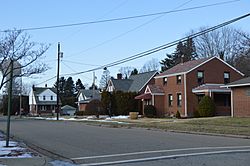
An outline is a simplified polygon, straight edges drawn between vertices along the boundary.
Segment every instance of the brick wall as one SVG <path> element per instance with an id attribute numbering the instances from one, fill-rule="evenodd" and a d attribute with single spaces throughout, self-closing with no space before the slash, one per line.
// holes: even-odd
<path id="1" fill-rule="evenodd" d="M 237 117 L 250 117 L 250 97 L 249 93 L 246 92 L 249 91 L 250 91 L 250 86 L 246 87 L 244 87 L 232 88 L 233 94 L 233 104 L 234 116 Z"/>
<path id="2" fill-rule="evenodd" d="M 217 59 L 214 59 L 201 66 L 187 74 L 187 104 L 188 114 L 189 116 L 193 116 L 193 112 L 197 110 L 198 108 L 198 101 L 197 97 L 192 91 L 192 89 L 198 86 L 199 86 L 197 79 L 197 72 L 200 71 L 204 71 L 204 83 L 217 84 L 224 84 L 224 72 L 229 72 L 230 74 L 230 82 L 232 82 L 240 79 L 244 77 L 228 66 L 224 64 L 224 63 Z"/>

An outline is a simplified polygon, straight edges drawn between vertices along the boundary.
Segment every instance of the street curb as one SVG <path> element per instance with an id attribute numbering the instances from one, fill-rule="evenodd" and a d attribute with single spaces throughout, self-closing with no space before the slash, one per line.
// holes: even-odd
<path id="1" fill-rule="evenodd" d="M 198 132 L 187 131 L 171 130 L 164 130 L 168 132 L 181 133 L 191 134 L 202 135 L 217 136 L 226 137 L 237 138 L 246 139 L 250 139 L 250 136 L 243 135 L 239 135 L 225 134 L 214 133 Z"/>

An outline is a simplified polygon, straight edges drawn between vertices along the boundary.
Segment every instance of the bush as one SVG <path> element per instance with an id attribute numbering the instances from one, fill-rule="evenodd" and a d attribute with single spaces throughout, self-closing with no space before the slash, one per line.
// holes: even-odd
<path id="1" fill-rule="evenodd" d="M 208 96 L 204 96 L 201 100 L 198 107 L 198 112 L 200 117 L 210 117 L 215 115 L 215 105 L 213 100 Z"/>
<path id="2" fill-rule="evenodd" d="M 181 118 L 180 112 L 178 111 L 177 110 L 175 117 L 179 119 Z"/>
<path id="3" fill-rule="evenodd" d="M 146 117 L 151 118 L 155 117 L 156 115 L 156 108 L 152 105 L 145 105 L 144 108 L 144 113 Z"/>

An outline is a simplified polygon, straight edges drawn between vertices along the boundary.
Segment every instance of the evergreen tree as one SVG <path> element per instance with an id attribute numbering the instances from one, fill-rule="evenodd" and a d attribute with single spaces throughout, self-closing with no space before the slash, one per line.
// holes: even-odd
<path id="1" fill-rule="evenodd" d="M 78 79 L 75 84 L 76 92 L 77 92 L 82 89 L 85 89 L 85 86 L 83 85 L 81 80 L 79 79 Z"/>
<path id="2" fill-rule="evenodd" d="M 65 87 L 66 79 L 63 77 L 62 76 L 59 80 L 59 93 L 61 97 L 64 93 L 65 89 Z M 57 88 L 57 80 L 56 83 L 54 85 L 55 88 Z"/>
<path id="3" fill-rule="evenodd" d="M 134 69 L 131 73 L 130 75 L 137 75 L 139 73 L 137 69 L 135 67 Z"/>
<path id="4" fill-rule="evenodd" d="M 174 53 L 170 54 L 166 54 L 167 57 L 159 63 L 162 65 L 161 68 L 162 72 L 169 69 L 174 66 L 180 63 L 182 62 L 180 61 L 186 62 L 192 60 L 194 60 L 197 56 L 194 42 L 193 42 L 192 38 L 188 38 L 184 43 L 180 42 L 177 45 Z"/>
<path id="5" fill-rule="evenodd" d="M 64 91 L 64 95 L 67 97 L 74 96 L 75 89 L 74 82 L 72 78 L 73 77 L 68 77 L 65 83 Z"/>

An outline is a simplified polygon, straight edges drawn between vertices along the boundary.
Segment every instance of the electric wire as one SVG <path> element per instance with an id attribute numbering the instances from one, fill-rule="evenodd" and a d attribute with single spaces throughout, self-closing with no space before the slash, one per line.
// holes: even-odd
<path id="1" fill-rule="evenodd" d="M 47 26 L 35 27 L 25 28 L 10 30 L 1 30 L 0 32 L 4 32 L 17 31 L 21 30 L 22 31 L 32 31 L 37 30 L 50 29 L 67 27 L 78 26 L 83 25 L 94 24 L 110 22 L 114 22 L 128 20 L 140 18 L 149 17 L 153 16 L 166 14 L 179 12 L 191 10 L 197 9 L 214 6 L 222 5 L 236 2 L 241 0 L 230 0 L 232 1 L 227 1 L 216 3 L 206 5 L 198 6 L 187 8 L 174 10 L 161 12 L 147 14 L 131 16 L 118 18 L 105 19 L 103 20 L 91 21 L 76 23 L 66 24 Z"/>
<path id="2" fill-rule="evenodd" d="M 95 68 L 87 70 L 80 72 L 65 74 L 66 75 L 76 75 L 91 72 L 97 70 L 114 66 L 134 60 L 154 53 L 162 50 L 173 46 L 179 44 L 177 43 L 185 41 L 189 38 L 194 38 L 199 36 L 210 32 L 228 25 L 233 23 L 242 19 L 250 16 L 250 13 L 244 15 L 231 20 L 225 22 L 212 27 L 206 29 L 190 35 L 174 41 L 168 43 L 154 48 L 143 52 L 139 53 L 117 61 Z"/>

